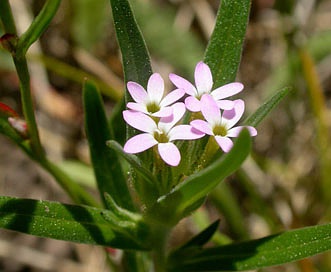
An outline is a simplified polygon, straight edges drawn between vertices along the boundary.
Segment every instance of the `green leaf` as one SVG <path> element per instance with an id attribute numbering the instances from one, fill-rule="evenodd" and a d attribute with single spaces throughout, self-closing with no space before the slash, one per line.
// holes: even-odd
<path id="1" fill-rule="evenodd" d="M 27 30 L 23 33 L 19 39 L 17 47 L 17 52 L 20 56 L 24 56 L 29 48 L 44 32 L 46 30 L 57 11 L 62 0 L 47 0 L 40 12 L 35 18 Z"/>
<path id="2" fill-rule="evenodd" d="M 165 224 L 174 224 L 189 212 L 201 205 L 204 198 L 225 178 L 238 169 L 250 152 L 251 146 L 251 140 L 248 131 L 243 130 L 240 134 L 233 147 L 229 153 L 225 154 L 220 158 L 204 169 L 190 176 L 185 180 L 174 188 L 170 193 L 158 199 L 157 203 L 148 211 L 146 215 Z"/>
<path id="3" fill-rule="evenodd" d="M 145 42 L 133 14 L 128 0 L 110 0 L 117 39 L 121 51 L 125 82 L 132 81 L 139 83 L 143 86 L 147 86 L 148 80 L 152 73 L 149 55 Z M 126 138 L 136 134 L 134 129 L 127 126 Z M 125 103 L 132 100 L 132 99 L 127 91 L 125 93 Z"/>
<path id="4" fill-rule="evenodd" d="M 278 104 L 282 101 L 285 96 L 289 93 L 290 89 L 289 87 L 285 87 L 272 96 L 272 97 L 265 102 L 250 116 L 245 120 L 244 124 L 247 125 L 256 127 Z"/>
<path id="5" fill-rule="evenodd" d="M 218 226 L 219 226 L 220 220 L 218 219 L 202 231 L 195 236 L 180 248 L 180 250 L 185 248 L 194 247 L 201 247 L 208 242 L 217 230 Z"/>
<path id="6" fill-rule="evenodd" d="M 86 206 L 80 206 L 63 204 L 49 201 L 42 201 L 27 199 L 22 199 L 2 196 L 0 199 L 0 227 L 3 228 L 37 236 L 45 237 L 80 243 L 93 244 L 125 249 L 147 250 L 149 247 L 145 240 L 147 237 L 147 230 L 146 226 L 141 220 L 131 221 L 122 220 L 110 211 Z M 113 221 L 108 219 L 113 217 Z"/>
<path id="7" fill-rule="evenodd" d="M 264 238 L 225 246 L 203 249 L 197 249 L 189 251 L 176 252 L 176 255 L 170 256 L 169 267 L 169 271 L 220 271 L 218 270 L 235 271 L 250 270 L 283 264 L 295 261 L 315 255 L 326 251 L 331 250 L 331 223 L 328 224 L 303 228 L 265 237 Z"/>
<path id="8" fill-rule="evenodd" d="M 107 146 L 114 150 L 115 151 L 120 155 L 137 171 L 145 180 L 151 184 L 151 185 L 156 184 L 157 180 L 156 179 L 150 171 L 143 166 L 139 158 L 135 155 L 124 152 L 123 148 L 116 142 L 111 140 L 107 142 Z"/>
<path id="9" fill-rule="evenodd" d="M 91 157 L 98 187 L 100 192 L 101 197 L 105 204 L 104 193 L 106 192 L 111 195 L 117 204 L 122 207 L 133 210 L 133 205 L 124 174 L 121 167 L 117 154 L 106 146 L 106 142 L 112 138 L 108 127 L 108 123 L 105 112 L 101 96 L 96 88 L 92 83 L 87 81 L 84 85 L 83 90 L 83 97 L 85 117 L 85 127 L 90 149 Z"/>
<path id="10" fill-rule="evenodd" d="M 243 43 L 249 16 L 251 1 L 249 0 L 223 0 L 221 3 L 216 20 L 216 24 L 207 48 L 206 51 L 204 60 L 209 66 L 212 72 L 214 81 L 214 88 L 218 87 L 230 82 L 234 82 L 240 62 Z"/>
<path id="11" fill-rule="evenodd" d="M 125 77 L 125 81 L 134 81 L 139 83 L 144 86 L 146 86 L 149 78 L 152 73 L 149 56 L 146 45 L 133 14 L 128 0 L 110 0 L 117 38 L 122 54 L 122 59 Z"/>
<path id="12" fill-rule="evenodd" d="M 122 97 L 121 101 L 116 104 L 113 109 L 109 118 L 109 126 L 111 131 L 112 137 L 114 140 L 122 145 L 124 145 L 124 144 L 126 140 L 126 123 L 124 120 L 122 113 L 125 109 L 126 107 L 125 103 L 125 99 L 126 98 Z"/>
<path id="13" fill-rule="evenodd" d="M 115 141 L 107 141 L 107 146 L 111 148 L 128 162 L 134 171 L 134 178 L 132 184 L 135 188 L 136 192 L 140 197 L 144 204 L 144 205 L 149 206 L 152 204 L 154 204 L 159 195 L 157 186 L 158 180 L 153 175 L 143 164 L 139 158 L 135 155 L 126 153 L 120 145 Z"/>

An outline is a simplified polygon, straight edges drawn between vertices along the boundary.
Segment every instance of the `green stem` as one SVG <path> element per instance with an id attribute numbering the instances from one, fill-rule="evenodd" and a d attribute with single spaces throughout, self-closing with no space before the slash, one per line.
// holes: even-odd
<path id="1" fill-rule="evenodd" d="M 22 35 L 23 39 L 19 39 L 16 47 L 14 52 L 11 52 L 20 83 L 21 97 L 22 104 L 23 108 L 23 112 L 28 128 L 32 149 L 36 157 L 43 159 L 45 156 L 40 140 L 34 112 L 30 86 L 30 77 L 26 60 L 25 55 L 27 48 L 32 44 L 31 40 L 35 41 L 36 37 L 34 34 L 39 33 L 38 37 L 42 34 L 36 30 L 38 21 L 40 24 L 44 23 L 44 26 L 39 26 L 39 30 L 42 29 L 44 30 L 47 26 L 45 20 L 38 19 L 36 18 L 27 31 Z M 17 35 L 15 24 L 12 14 L 10 6 L 8 0 L 0 0 L 0 15 L 5 31 L 12 34 Z M 51 13 L 46 16 L 45 12 L 41 12 L 37 17 L 48 17 L 50 21 L 50 17 L 55 15 Z M 29 39 L 30 42 L 24 42 L 29 36 L 33 36 L 33 39 Z M 49 5 L 49 0 L 45 5 Z M 35 28 L 35 32 L 30 32 Z M 23 41 L 24 46 L 19 46 L 21 45 Z"/>
<path id="2" fill-rule="evenodd" d="M 200 158 L 199 164 L 198 164 L 201 169 L 205 168 L 211 161 L 216 153 L 218 150 L 219 152 L 219 147 L 214 137 L 209 137 L 208 141 Z"/>
<path id="3" fill-rule="evenodd" d="M 21 36 L 18 43 L 17 48 L 17 52 L 20 56 L 24 56 L 29 48 L 45 31 L 54 17 L 59 7 L 61 0 L 47 0 L 40 12 L 35 18 L 29 27 Z"/>
<path id="4" fill-rule="evenodd" d="M 23 112 L 28 128 L 30 144 L 31 144 L 31 153 L 28 148 L 21 147 L 32 159 L 36 161 L 54 177 L 60 185 L 77 204 L 87 204 L 93 206 L 98 206 L 95 200 L 68 176 L 46 158 L 45 153 L 41 144 L 33 106 L 30 84 L 30 76 L 26 59 L 25 54 L 30 45 L 42 34 L 49 24 L 60 4 L 60 0 L 48 0 L 27 31 L 22 36 L 19 40 L 14 52 L 11 52 L 20 83 L 21 99 L 23 108 Z M 8 0 L 0 0 L 0 17 L 3 25 L 6 32 L 15 35 L 17 35 L 16 27 Z"/>
<path id="5" fill-rule="evenodd" d="M 16 27 L 14 21 L 10 6 L 8 0 L 1 0 L 0 3 L 0 17 L 2 21 L 3 26 L 6 33 L 16 35 L 17 33 Z"/>
<path id="6" fill-rule="evenodd" d="M 159 231 L 158 230 L 158 234 L 155 240 L 154 241 L 154 249 L 152 252 L 153 261 L 154 267 L 153 271 L 158 272 L 166 272 L 166 246 L 167 236 L 167 232 Z"/>
<path id="7" fill-rule="evenodd" d="M 14 55 L 13 58 L 16 69 L 20 81 L 21 99 L 23 108 L 23 112 L 28 128 L 28 132 L 30 137 L 32 149 L 35 154 L 35 156 L 41 159 L 45 157 L 45 154 L 41 144 L 37 125 L 34 111 L 32 98 L 31 94 L 30 83 L 30 77 L 27 64 L 25 57 L 19 59 Z"/>

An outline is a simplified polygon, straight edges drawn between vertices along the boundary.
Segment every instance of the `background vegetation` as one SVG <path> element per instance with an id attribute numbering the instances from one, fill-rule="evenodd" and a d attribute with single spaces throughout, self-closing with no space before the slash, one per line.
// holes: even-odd
<path id="1" fill-rule="evenodd" d="M 255 138 L 253 152 L 240 171 L 215 190 L 204 207 L 180 224 L 176 231 L 174 243 L 191 236 L 221 216 L 220 232 L 212 238 L 214 243 L 223 243 L 225 239 L 241 240 L 260 237 L 283 230 L 330 222 L 331 183 L 330 114 L 331 70 L 331 0 L 294 0 L 254 0 L 238 78 L 245 86 L 244 95 L 248 113 L 253 112 L 265 99 L 284 86 L 291 86 L 293 90 L 287 98 L 258 128 L 259 135 Z M 41 133 L 41 140 L 47 148 L 47 153 L 78 180 L 93 192 L 94 184 L 83 127 L 81 92 L 83 78 L 88 77 L 97 81 L 107 103 L 107 108 L 110 113 L 123 92 L 123 77 L 118 46 L 110 18 L 111 14 L 109 0 L 71 0 L 62 2 L 60 9 L 50 27 L 42 37 L 28 52 L 33 91 Z M 131 3 L 151 54 L 153 68 L 166 77 L 171 70 L 192 79 L 195 64 L 201 59 L 213 28 L 219 1 L 208 0 L 132 0 Z M 7 271 L 106 271 L 104 255 L 98 248 L 20 235 L 0 230 L 0 268 Z M 39 199 L 69 201 L 61 190 L 44 172 L 31 162 L 4 137 L 0 135 L 0 194 Z M 9 54 L 0 49 L 0 100 L 19 112 L 21 108 L 18 87 L 18 80 Z M 263 270 L 268 271 L 331 271 L 331 253 L 326 253 L 297 263 Z M 42 0 L 27 1 L 11 0 L 19 32 L 23 32 L 42 5 Z M 115 263 L 121 253 L 117 250 L 110 253 Z M 229 218 L 228 213 L 237 215 Z"/>

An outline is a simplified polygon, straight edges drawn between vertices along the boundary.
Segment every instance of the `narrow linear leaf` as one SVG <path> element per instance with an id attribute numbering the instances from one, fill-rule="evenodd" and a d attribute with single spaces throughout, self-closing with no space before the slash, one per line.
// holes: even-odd
<path id="1" fill-rule="evenodd" d="M 108 127 L 108 123 L 105 112 L 101 96 L 96 88 L 92 83 L 87 81 L 84 85 L 83 90 L 83 97 L 85 116 L 85 127 L 90 149 L 91 157 L 98 187 L 100 192 L 101 197 L 106 205 L 104 197 L 105 192 L 112 196 L 115 201 L 119 206 L 132 210 L 134 209 L 131 197 L 128 188 L 125 177 L 120 164 L 117 154 L 106 146 L 106 142 L 112 138 Z"/>
<path id="2" fill-rule="evenodd" d="M 221 2 L 219 10 L 217 15 L 216 24 L 210 40 L 206 50 L 204 60 L 209 66 L 212 72 L 214 80 L 214 88 L 218 87 L 230 82 L 234 82 L 240 62 L 243 43 L 249 16 L 251 1 L 249 0 L 223 0 Z"/>
<path id="3" fill-rule="evenodd" d="M 219 226 L 220 220 L 218 219 L 203 230 L 195 236 L 180 248 L 181 249 L 192 247 L 201 247 L 208 242 L 217 230 L 218 226 Z"/>
<path id="4" fill-rule="evenodd" d="M 122 97 L 121 101 L 118 102 L 114 107 L 109 118 L 109 125 L 111 133 L 113 137 L 111 138 L 113 139 L 117 142 L 122 145 L 124 145 L 126 138 L 126 123 L 124 120 L 122 113 L 126 106 L 125 105 L 125 97 Z"/>
<path id="5" fill-rule="evenodd" d="M 59 7 L 61 0 L 47 0 L 40 12 L 35 18 L 27 30 L 22 34 L 20 38 L 17 46 L 18 52 L 21 56 L 25 56 L 26 53 L 30 46 L 42 35 L 49 25 L 51 21 L 55 15 Z"/>
<path id="6" fill-rule="evenodd" d="M 245 125 L 252 126 L 256 127 L 283 99 L 288 93 L 289 93 L 290 89 L 289 87 L 285 87 L 272 96 L 272 97 L 262 104 L 252 115 L 247 118 L 244 122 Z"/>
<path id="7" fill-rule="evenodd" d="M 168 194 L 159 198 L 158 202 L 147 212 L 147 215 L 166 224 L 171 224 L 175 223 L 184 215 L 188 212 L 188 209 L 197 208 L 202 204 L 202 200 L 225 178 L 238 169 L 250 152 L 251 146 L 251 140 L 248 131 L 243 130 L 240 134 L 233 147 L 229 153 L 225 154 L 219 159 L 204 169 L 188 177 L 188 178 L 178 185 Z"/>
<path id="8" fill-rule="evenodd" d="M 110 215 L 116 218 L 116 215 L 110 213 L 112 211 L 84 206 L 68 205 L 55 202 L 26 199 L 22 199 L 3 196 L 0 199 L 0 228 L 7 229 L 38 236 L 80 243 L 101 245 L 124 249 L 131 249 L 144 250 L 148 249 L 147 243 L 142 240 L 146 238 L 146 226 L 141 223 L 141 225 L 126 224 L 126 222 L 119 220 L 113 220 L 113 224 L 106 220 L 104 214 Z"/>
<path id="9" fill-rule="evenodd" d="M 152 72 L 152 69 L 150 64 L 150 60 L 146 45 L 133 14 L 128 0 L 110 0 L 117 38 L 121 50 L 125 77 L 125 81 L 134 81 L 139 83 L 145 87 Z"/>
<path id="10" fill-rule="evenodd" d="M 220 271 L 218 270 L 235 271 L 250 270 L 283 264 L 295 261 L 315 255 L 326 251 L 331 250 L 331 223 L 328 224 L 303 228 L 265 237 L 260 239 L 219 247 L 203 249 L 195 249 L 190 252 L 186 251 L 178 252 L 170 257 L 169 267 L 169 271 Z"/>
<path id="11" fill-rule="evenodd" d="M 125 82 L 132 81 L 136 82 L 146 87 L 149 78 L 152 73 L 149 54 L 144 40 L 140 30 L 137 24 L 128 0 L 110 0 L 117 39 L 121 51 Z M 127 126 L 126 127 L 126 138 L 135 135 L 135 130 Z M 127 91 L 125 93 L 125 100 L 123 104 L 123 110 L 127 101 L 132 101 L 132 99 Z"/>
<path id="12" fill-rule="evenodd" d="M 124 152 L 123 148 L 115 141 L 109 140 L 111 141 L 107 141 L 107 146 L 114 150 L 115 151 L 121 156 L 147 181 L 148 181 L 151 185 L 156 184 L 157 181 L 150 171 L 145 168 L 142 164 L 138 157 L 132 154 L 131 154 Z"/>

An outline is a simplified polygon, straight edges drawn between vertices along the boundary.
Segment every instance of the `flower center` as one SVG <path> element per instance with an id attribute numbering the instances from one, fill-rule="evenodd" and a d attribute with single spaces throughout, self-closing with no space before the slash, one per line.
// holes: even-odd
<path id="1" fill-rule="evenodd" d="M 165 143 L 169 142 L 169 139 L 166 133 L 162 132 L 164 131 L 156 130 L 158 131 L 154 131 L 154 135 L 153 135 L 156 140 L 160 143 Z"/>
<path id="2" fill-rule="evenodd" d="M 160 107 L 156 102 L 152 101 L 150 102 L 146 105 L 146 107 L 148 112 L 150 113 L 154 113 L 160 110 Z"/>
<path id="3" fill-rule="evenodd" d="M 213 131 L 214 135 L 218 135 L 224 137 L 226 136 L 228 132 L 227 128 L 223 125 L 216 125 L 213 129 Z"/>

